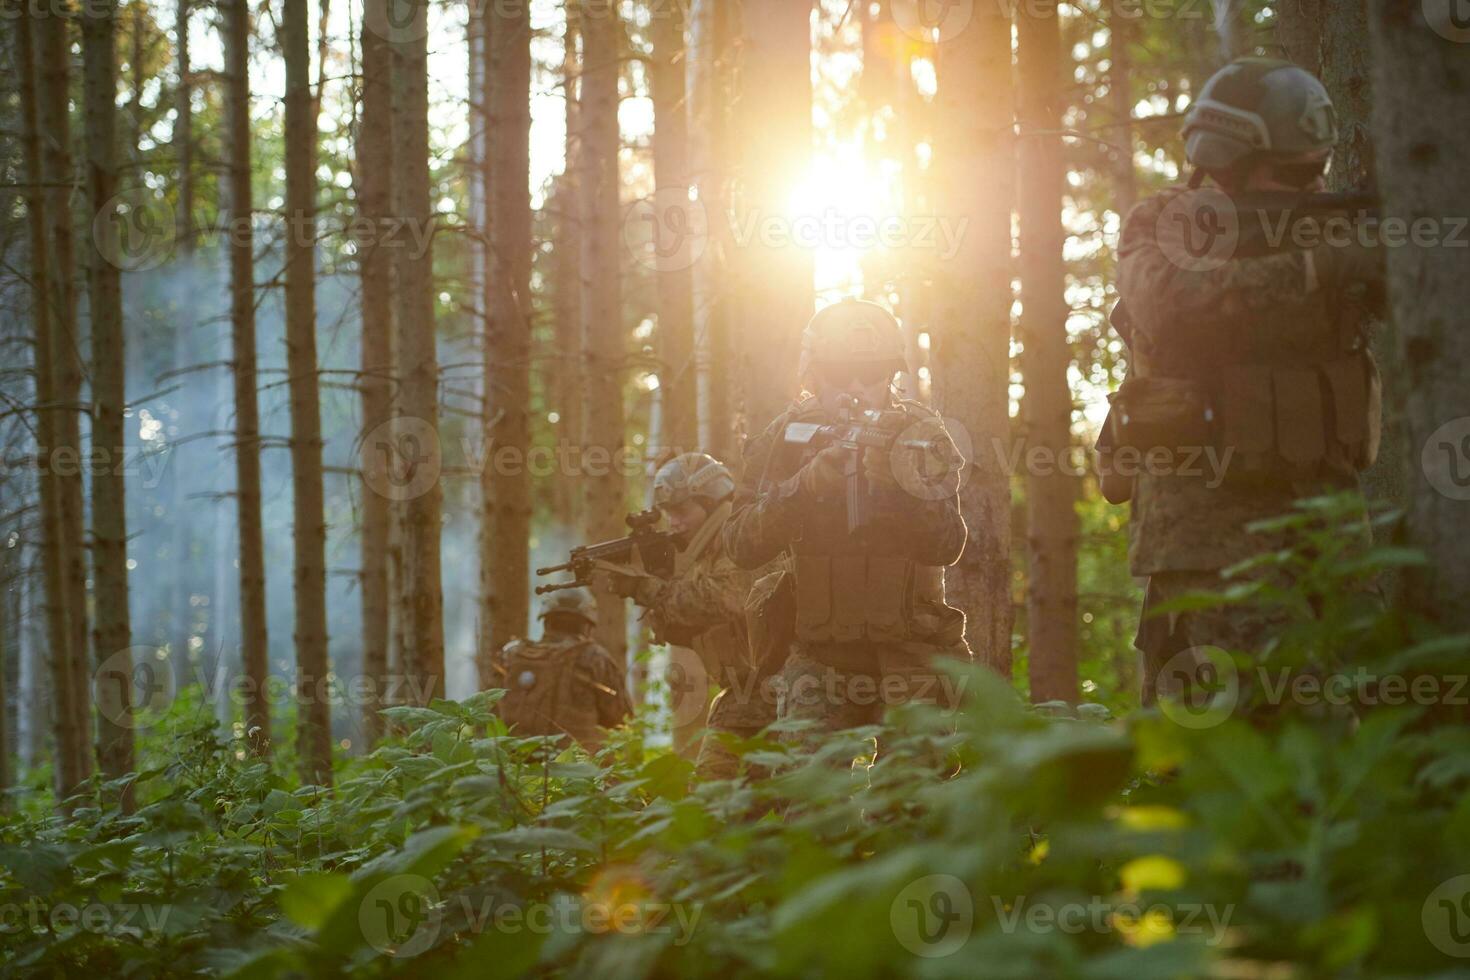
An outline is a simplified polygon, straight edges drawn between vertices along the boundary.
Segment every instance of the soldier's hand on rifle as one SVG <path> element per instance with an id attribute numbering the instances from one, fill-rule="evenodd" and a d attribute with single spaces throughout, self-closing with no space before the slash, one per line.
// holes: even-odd
<path id="1" fill-rule="evenodd" d="M 864 450 L 862 463 L 865 479 L 871 489 L 896 489 L 899 485 L 894 467 L 894 461 L 891 451 L 870 447 Z"/>
<path id="2" fill-rule="evenodd" d="M 592 582 L 595 589 L 607 591 L 625 598 L 630 598 L 640 605 L 649 606 L 660 584 L 656 578 L 607 562 L 598 562 L 592 576 Z"/>
<path id="3" fill-rule="evenodd" d="M 817 453 L 798 473 L 799 482 L 804 492 L 814 497 L 829 498 L 839 497 L 845 490 L 844 464 L 848 450 L 835 446 L 828 446 Z"/>

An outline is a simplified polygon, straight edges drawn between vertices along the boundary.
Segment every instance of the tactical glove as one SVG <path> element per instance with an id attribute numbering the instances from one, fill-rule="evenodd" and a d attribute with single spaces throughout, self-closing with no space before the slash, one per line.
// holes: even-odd
<path id="1" fill-rule="evenodd" d="M 831 499 L 839 497 L 845 487 L 844 468 L 847 450 L 834 446 L 829 446 L 816 454 L 798 473 L 799 484 L 804 492 L 810 497 Z"/>
<path id="2" fill-rule="evenodd" d="M 863 469 L 866 482 L 870 488 L 884 490 L 895 489 L 899 486 L 894 467 L 894 460 L 892 454 L 885 450 L 869 447 L 863 453 Z"/>

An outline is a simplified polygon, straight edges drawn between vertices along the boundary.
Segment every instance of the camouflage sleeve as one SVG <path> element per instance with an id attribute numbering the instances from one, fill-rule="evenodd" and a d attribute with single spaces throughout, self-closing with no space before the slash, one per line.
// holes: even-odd
<path id="1" fill-rule="evenodd" d="M 1137 205 L 1125 221 L 1118 251 L 1119 291 L 1138 330 L 1149 343 L 1168 345 L 1172 333 L 1185 331 L 1197 341 L 1210 332 L 1226 333 L 1247 327 L 1264 310 L 1280 311 L 1315 302 L 1309 290 L 1308 254 L 1298 251 L 1235 259 L 1190 250 L 1184 236 L 1199 233 L 1188 226 L 1190 214 L 1186 195 L 1197 192 L 1175 190 L 1155 196 Z"/>
<path id="2" fill-rule="evenodd" d="M 701 630 L 743 618 L 745 598 L 749 592 L 753 577 L 751 572 L 741 569 L 721 551 L 713 562 L 695 564 L 687 574 L 669 581 L 662 586 L 650 605 L 650 613 L 656 627 L 683 626 Z"/>
<path id="3" fill-rule="evenodd" d="M 748 442 L 745 448 L 735 508 L 722 531 L 722 543 L 726 554 L 741 569 L 754 570 L 764 566 L 786 548 L 800 528 L 800 489 L 793 474 L 779 474 L 772 455 L 778 450 L 778 437 L 785 421 L 784 414 L 761 434 Z"/>
<path id="4" fill-rule="evenodd" d="M 585 658 L 586 668 L 595 684 L 598 724 L 606 728 L 618 727 L 635 712 L 627 691 L 626 682 L 622 672 L 610 655 L 597 646 L 589 650 Z"/>
<path id="5" fill-rule="evenodd" d="M 964 460 L 937 414 L 926 408 L 911 405 L 910 414 L 918 413 L 943 441 L 944 449 L 936 456 L 944 460 L 930 479 L 923 478 L 918 469 L 905 469 L 897 487 L 890 489 L 880 501 L 878 518 L 886 523 L 906 554 L 918 564 L 948 567 L 959 559 L 967 539 L 967 528 L 960 509 L 958 491 Z"/>

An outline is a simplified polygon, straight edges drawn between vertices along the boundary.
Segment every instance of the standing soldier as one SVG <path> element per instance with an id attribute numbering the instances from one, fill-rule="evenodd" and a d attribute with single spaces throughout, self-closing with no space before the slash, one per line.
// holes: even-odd
<path id="1" fill-rule="evenodd" d="M 967 534 L 957 501 L 961 461 L 938 415 L 916 403 L 895 401 L 891 382 L 906 367 L 901 332 L 896 318 L 876 303 L 847 299 L 820 310 L 803 331 L 799 377 L 807 394 L 746 445 L 740 503 L 724 527 L 724 544 L 735 564 L 751 570 L 788 555 L 793 616 L 785 629 L 769 626 L 774 641 L 760 672 L 775 672 L 778 717 L 811 720 L 826 731 L 879 722 L 885 705 L 912 700 L 953 704 L 952 685 L 932 665 L 937 656 L 969 657 L 962 612 L 944 603 L 943 568 L 959 559 Z M 843 431 L 852 436 L 854 420 L 864 427 L 862 441 L 826 438 Z M 918 452 L 893 448 L 899 444 L 928 446 L 920 461 Z M 769 606 L 780 608 L 778 589 Z"/>
<path id="2" fill-rule="evenodd" d="M 597 620 L 597 604 L 587 589 L 578 587 L 554 592 L 545 599 L 542 610 L 543 634 L 539 641 L 514 639 L 490 658 L 491 676 L 508 694 L 495 706 L 498 714 L 515 735 L 568 735 L 592 753 L 603 745 L 602 729 L 616 727 L 633 713 L 621 670 L 608 652 L 590 637 Z"/>
<path id="3" fill-rule="evenodd" d="M 745 622 L 745 603 L 755 576 L 731 562 L 720 535 L 731 513 L 735 482 L 726 466 L 705 453 L 685 453 L 667 462 L 656 473 L 653 485 L 654 505 L 664 514 L 679 546 L 673 578 L 667 580 L 610 565 L 598 573 L 601 585 L 646 607 L 656 640 L 693 649 L 699 663 L 674 663 L 671 675 L 676 744 L 692 742 L 693 733 L 705 725 L 708 691 L 711 684 L 721 689 L 708 713 L 708 728 L 749 738 L 775 718 L 769 701 L 754 695 L 749 682 L 754 671 Z M 715 739 L 706 739 L 699 751 L 699 769 L 707 778 L 734 778 L 739 761 Z"/>
<path id="4" fill-rule="evenodd" d="M 1353 236 L 1324 236 L 1312 247 L 1244 247 L 1269 214 L 1248 202 L 1269 197 L 1299 199 L 1320 191 L 1338 129 L 1330 99 L 1319 80 L 1290 62 L 1249 58 L 1232 63 L 1210 78 L 1185 120 L 1186 154 L 1197 169 L 1188 187 L 1173 188 L 1138 205 L 1125 221 L 1119 251 L 1119 292 L 1127 314 L 1114 317 L 1131 348 L 1130 378 L 1114 401 L 1127 419 L 1115 432 L 1118 443 L 1137 453 L 1174 449 L 1174 459 L 1198 458 L 1201 447 L 1214 450 L 1222 472 L 1140 470 L 1133 485 L 1134 521 L 1130 561 L 1134 575 L 1149 577 L 1138 643 L 1142 655 L 1143 701 L 1153 702 L 1160 670 L 1173 654 L 1205 647 L 1247 652 L 1260 650 L 1275 617 L 1238 606 L 1151 617 L 1153 607 L 1186 593 L 1219 590 L 1222 569 L 1282 545 L 1272 537 L 1249 533 L 1246 524 L 1286 513 L 1299 498 L 1357 486 L 1356 471 L 1370 465 L 1377 451 L 1380 398 L 1377 372 L 1365 342 L 1366 308 L 1383 288 L 1383 253 Z"/>

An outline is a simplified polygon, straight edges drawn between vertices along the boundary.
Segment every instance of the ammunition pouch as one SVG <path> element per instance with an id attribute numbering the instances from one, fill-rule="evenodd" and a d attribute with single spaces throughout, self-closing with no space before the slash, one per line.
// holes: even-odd
<path id="1" fill-rule="evenodd" d="M 892 644 L 914 639 L 929 641 L 936 635 L 954 633 L 963 634 L 963 614 L 943 604 L 942 569 L 922 566 L 906 558 L 857 554 L 821 555 L 795 554 L 795 640 L 816 645 L 867 643 Z"/>

